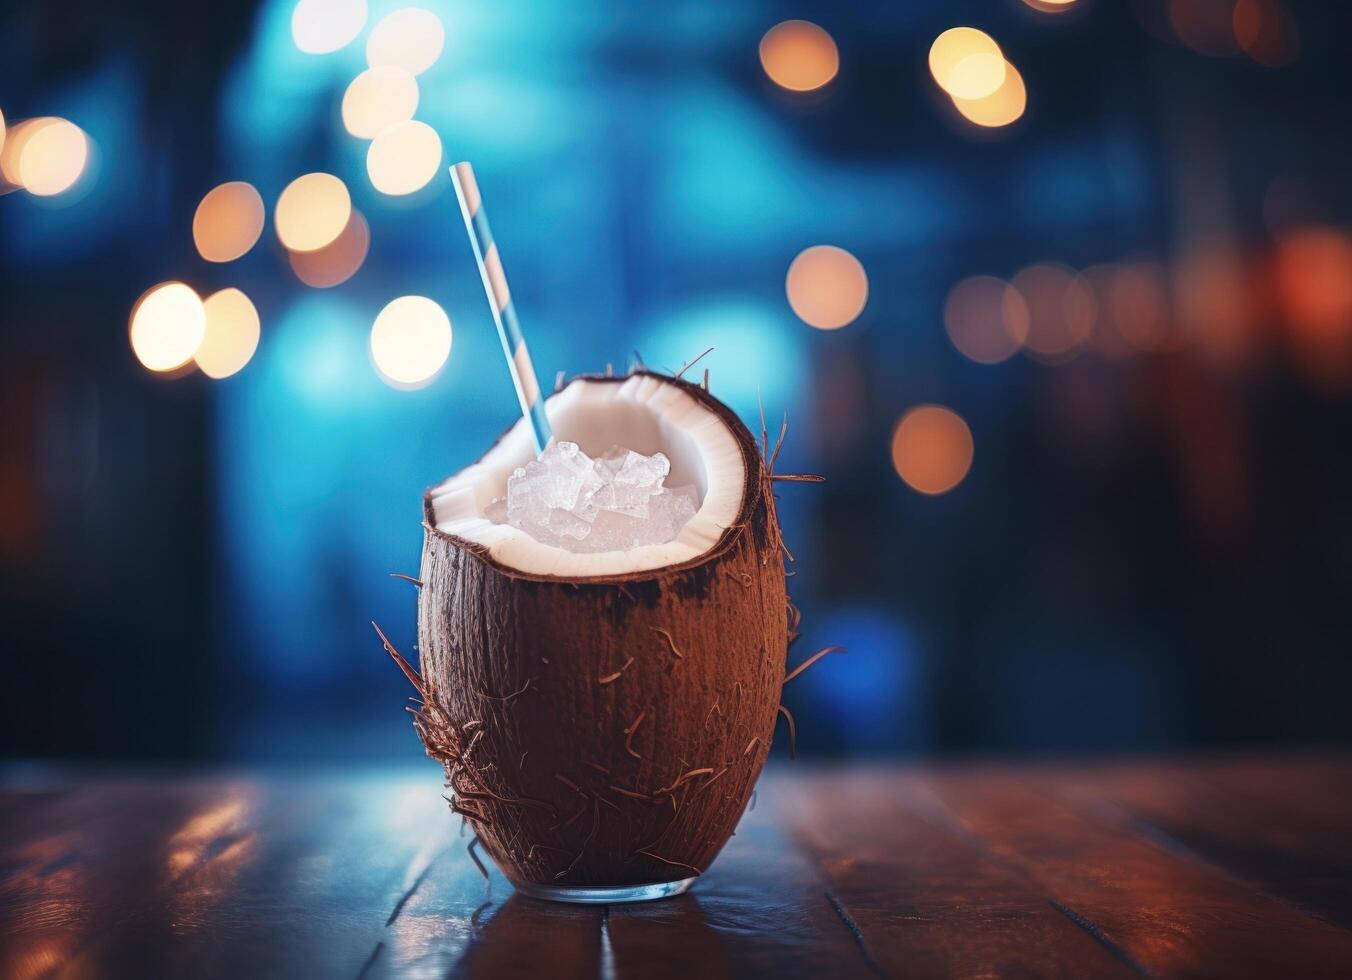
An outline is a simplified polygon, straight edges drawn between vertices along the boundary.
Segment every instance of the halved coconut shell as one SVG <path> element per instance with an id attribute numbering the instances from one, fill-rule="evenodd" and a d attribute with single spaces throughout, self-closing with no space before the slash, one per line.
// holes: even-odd
<path id="1" fill-rule="evenodd" d="M 785 671 L 789 609 L 771 484 L 755 440 L 736 415 L 699 385 L 641 371 L 624 378 L 581 377 L 552 397 L 547 406 L 557 438 L 575 441 L 595 455 L 616 441 L 647 454 L 661 449 L 701 489 L 702 508 L 673 546 L 653 546 L 643 554 L 575 555 L 522 539 L 524 532 L 482 521 L 482 508 L 503 490 L 509 470 L 533 456 L 522 422 L 479 462 L 427 494 L 419 608 L 422 706 L 415 721 L 429 754 L 444 763 L 454 802 L 508 878 L 523 884 L 629 885 L 680 880 L 703 872 L 731 835 L 767 756 Z"/>

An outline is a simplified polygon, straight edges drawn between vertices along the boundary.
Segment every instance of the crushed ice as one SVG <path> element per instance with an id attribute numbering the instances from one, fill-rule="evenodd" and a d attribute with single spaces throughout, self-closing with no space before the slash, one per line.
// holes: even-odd
<path id="1" fill-rule="evenodd" d="M 555 442 L 536 460 L 516 469 L 508 480 L 506 497 L 494 499 L 485 512 L 490 520 L 520 528 L 543 543 L 574 552 L 626 551 L 638 546 L 671 542 L 699 507 L 695 487 L 666 488 L 663 484 L 670 471 L 670 460 L 661 452 L 648 456 L 616 446 L 594 460 L 572 442 Z"/>

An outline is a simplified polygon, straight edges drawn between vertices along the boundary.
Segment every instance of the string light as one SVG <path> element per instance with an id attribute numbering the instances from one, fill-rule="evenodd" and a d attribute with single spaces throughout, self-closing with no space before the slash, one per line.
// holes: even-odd
<path id="1" fill-rule="evenodd" d="M 195 211 L 192 226 L 194 242 L 200 255 L 207 261 L 219 263 L 232 261 L 246 254 L 260 238 L 265 219 L 265 209 L 261 196 L 251 184 L 240 180 L 218 185 L 205 195 Z"/>
<path id="2" fill-rule="evenodd" d="M 137 358 L 147 369 L 157 372 L 171 371 L 184 365 L 193 358 L 203 339 L 206 327 L 206 313 L 201 299 L 196 292 L 184 283 L 171 281 L 153 287 L 140 297 L 132 311 L 129 332 L 131 346 Z"/>
<path id="3" fill-rule="evenodd" d="M 789 303 L 796 315 L 806 323 L 819 329 L 837 329 L 854 321 L 866 306 L 868 294 L 868 279 L 862 264 L 849 252 L 836 246 L 818 245 L 804 250 L 793 261 L 786 276 L 786 291 Z"/>
<path id="4" fill-rule="evenodd" d="M 260 335 L 260 320 L 256 309 L 250 298 L 237 288 L 227 288 L 213 294 L 204 301 L 205 327 L 203 339 L 193 356 L 198 366 L 207 377 L 218 379 L 229 377 L 247 365 L 257 348 Z"/>
<path id="5" fill-rule="evenodd" d="M 378 375 L 388 384 L 399 389 L 413 389 L 425 386 L 436 376 L 447 360 L 452 346 L 452 330 L 450 320 L 442 308 L 432 300 L 421 296 L 403 296 L 389 303 L 376 318 L 370 336 L 370 350 Z"/>
<path id="6" fill-rule="evenodd" d="M 778 24 L 765 33 L 759 45 L 760 60 L 768 78 L 783 88 L 797 92 L 806 92 L 821 88 L 835 77 L 839 68 L 839 56 L 836 44 L 830 34 L 816 24 L 801 20 L 790 20 Z"/>
<path id="7" fill-rule="evenodd" d="M 389 14 L 376 24 L 367 42 L 367 60 L 370 67 L 392 66 L 401 68 L 414 75 L 420 74 L 435 64 L 444 47 L 444 29 L 439 19 L 430 11 L 420 8 L 403 8 Z"/>
<path id="8" fill-rule="evenodd" d="M 320 249 L 334 241 L 347 225 L 351 212 L 351 202 L 348 190 L 340 179 L 328 173 L 310 173 L 295 179 L 284 189 L 277 202 L 274 213 L 274 222 L 278 236 L 283 245 L 290 250 L 304 252 Z"/>
<path id="9" fill-rule="evenodd" d="M 967 424 L 957 413 L 943 406 L 930 404 L 914 407 L 901 418 L 894 430 L 891 447 L 893 465 L 901 479 L 915 490 L 926 495 L 938 495 L 948 492 L 961 483 L 971 468 L 974 454 L 973 438 Z"/>

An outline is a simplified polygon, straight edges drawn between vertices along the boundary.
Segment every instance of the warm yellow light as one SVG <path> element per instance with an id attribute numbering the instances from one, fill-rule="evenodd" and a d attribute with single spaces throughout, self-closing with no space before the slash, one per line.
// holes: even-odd
<path id="1" fill-rule="evenodd" d="M 278 237 L 288 250 L 304 252 L 320 249 L 334 241 L 347 225 L 351 212 L 351 202 L 348 190 L 340 179 L 328 173 L 311 173 L 297 178 L 284 189 L 275 207 L 274 222 Z"/>
<path id="2" fill-rule="evenodd" d="M 996 128 L 1008 125 L 1018 120 L 1026 110 L 1027 98 L 1026 90 L 1022 77 L 1012 64 L 1006 63 L 1003 82 L 995 91 L 983 98 L 975 99 L 953 98 L 954 105 L 967 120 L 977 125 L 989 128 Z"/>
<path id="3" fill-rule="evenodd" d="M 370 67 L 391 66 L 401 68 L 416 76 L 431 67 L 441 54 L 444 43 L 444 30 L 440 20 L 430 11 L 420 8 L 404 8 L 388 14 L 376 24 L 367 42 L 367 60 Z"/>
<path id="4" fill-rule="evenodd" d="M 367 170 L 373 186 L 380 192 L 390 195 L 405 195 L 419 190 L 435 177 L 440 168 L 442 148 L 438 133 L 425 123 L 414 120 L 407 120 L 383 130 L 370 144 L 367 155 Z"/>
<path id="5" fill-rule="evenodd" d="M 382 310 L 374 322 L 370 338 L 371 355 L 380 378 L 393 387 L 408 389 L 422 387 L 433 379 L 448 359 L 452 344 L 452 331 L 450 321 L 443 309 L 433 301 L 423 296 L 404 296 L 393 301 Z"/>
<path id="6" fill-rule="evenodd" d="M 974 276 L 960 282 L 950 291 L 944 310 L 945 329 L 956 350 L 977 363 L 992 364 L 1002 362 L 1017 352 L 1027 337 L 1029 328 L 1029 311 L 1021 295 L 1005 281 L 989 276 Z"/>
<path id="7" fill-rule="evenodd" d="M 1097 311 L 1093 292 L 1084 279 L 1065 267 L 1051 263 L 1041 263 L 1026 267 L 1013 278 L 1012 285 L 1022 296 L 1029 312 L 1029 330 L 1024 346 L 1034 353 L 1050 359 L 1059 359 L 1071 353 L 1088 340 L 1093 330 Z"/>
<path id="8" fill-rule="evenodd" d="M 1061 13 L 1071 8 L 1078 0 L 1023 0 L 1026 4 L 1036 10 L 1049 13 Z"/>
<path id="9" fill-rule="evenodd" d="M 198 205 L 192 223 L 193 238 L 199 254 L 208 261 L 220 263 L 234 260 L 247 253 L 257 241 L 261 234 L 265 218 L 264 204 L 257 190 L 248 182 L 234 181 L 221 184 L 209 191 Z"/>
<path id="10" fill-rule="evenodd" d="M 181 282 L 166 282 L 146 291 L 133 308 L 130 321 L 130 342 L 136 357 L 149 370 L 160 372 L 176 369 L 191 360 L 202 342 L 206 327 L 206 313 L 201 299 L 193 289 Z"/>
<path id="11" fill-rule="evenodd" d="M 950 409 L 937 405 L 921 405 L 910 410 L 899 421 L 893 433 L 891 451 L 893 464 L 899 476 L 912 488 L 927 495 L 938 495 L 953 489 L 965 478 L 973 462 L 974 446 L 970 430 L 962 418 Z"/>
<path id="12" fill-rule="evenodd" d="M 317 288 L 328 288 L 338 285 L 352 277 L 362 265 L 368 253 L 370 240 L 369 227 L 361 213 L 353 209 L 348 225 L 336 240 L 322 249 L 306 253 L 288 252 L 288 259 L 295 274 L 304 284 Z"/>
<path id="13" fill-rule="evenodd" d="M 950 96 L 978 100 L 993 93 L 1004 83 L 1007 69 L 1003 54 L 997 43 L 986 33 L 971 27 L 956 27 L 945 31 L 934 40 L 929 53 L 929 67 L 935 80 Z"/>
<path id="14" fill-rule="evenodd" d="M 0 111 L 0 153 L 3 153 L 3 149 L 6 138 L 7 132 L 5 120 L 2 109 Z"/>
<path id="15" fill-rule="evenodd" d="M 365 24 L 367 17 L 367 0 L 300 0 L 293 11 L 291 26 L 294 41 L 301 51 L 312 54 L 322 54 L 339 50 L 356 38 Z"/>
<path id="16" fill-rule="evenodd" d="M 0 173 L 5 183 L 14 187 L 22 187 L 19 169 L 19 162 L 24 147 L 29 137 L 43 126 L 55 121 L 55 117 L 37 117 L 29 119 L 22 120 L 9 127 L 5 143 L 0 148 Z"/>
<path id="17" fill-rule="evenodd" d="M 412 118 L 419 102 L 419 88 L 415 77 L 403 69 L 391 65 L 368 69 L 357 76 L 348 86 L 342 102 L 342 116 L 346 130 L 355 137 L 372 139 L 389 126 Z"/>
<path id="18" fill-rule="evenodd" d="M 194 356 L 199 368 L 210 378 L 221 379 L 237 373 L 250 361 L 258 345 L 260 333 L 259 316 L 251 300 L 238 288 L 227 288 L 211 295 L 203 303 L 206 318 L 204 337 Z"/>
<path id="19" fill-rule="evenodd" d="M 760 61 L 768 77 L 782 88 L 800 92 L 815 90 L 825 85 L 835 77 L 839 68 L 839 56 L 836 44 L 828 32 L 815 24 L 800 20 L 789 20 L 774 26 L 763 37 L 759 46 Z"/>
<path id="20" fill-rule="evenodd" d="M 37 196 L 49 196 L 61 193 L 71 188 L 83 173 L 88 157 L 88 140 L 81 129 L 69 121 L 52 116 L 30 122 L 12 150 L 17 179 L 12 181 Z"/>
<path id="21" fill-rule="evenodd" d="M 805 322 L 820 329 L 837 329 L 855 320 L 865 307 L 868 295 L 868 280 L 863 266 L 852 254 L 836 246 L 821 245 L 808 248 L 799 254 L 790 265 L 786 279 L 786 291 L 791 308 Z"/>

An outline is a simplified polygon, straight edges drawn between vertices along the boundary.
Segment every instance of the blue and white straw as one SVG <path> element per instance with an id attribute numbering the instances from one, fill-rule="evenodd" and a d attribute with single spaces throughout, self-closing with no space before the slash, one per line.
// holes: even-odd
<path id="1" fill-rule="evenodd" d="M 488 222 L 472 167 L 468 162 L 460 162 L 451 167 L 450 172 L 490 305 L 523 413 L 530 423 L 537 453 L 543 453 L 552 436 L 535 370 L 515 311 L 497 247 Z"/>

